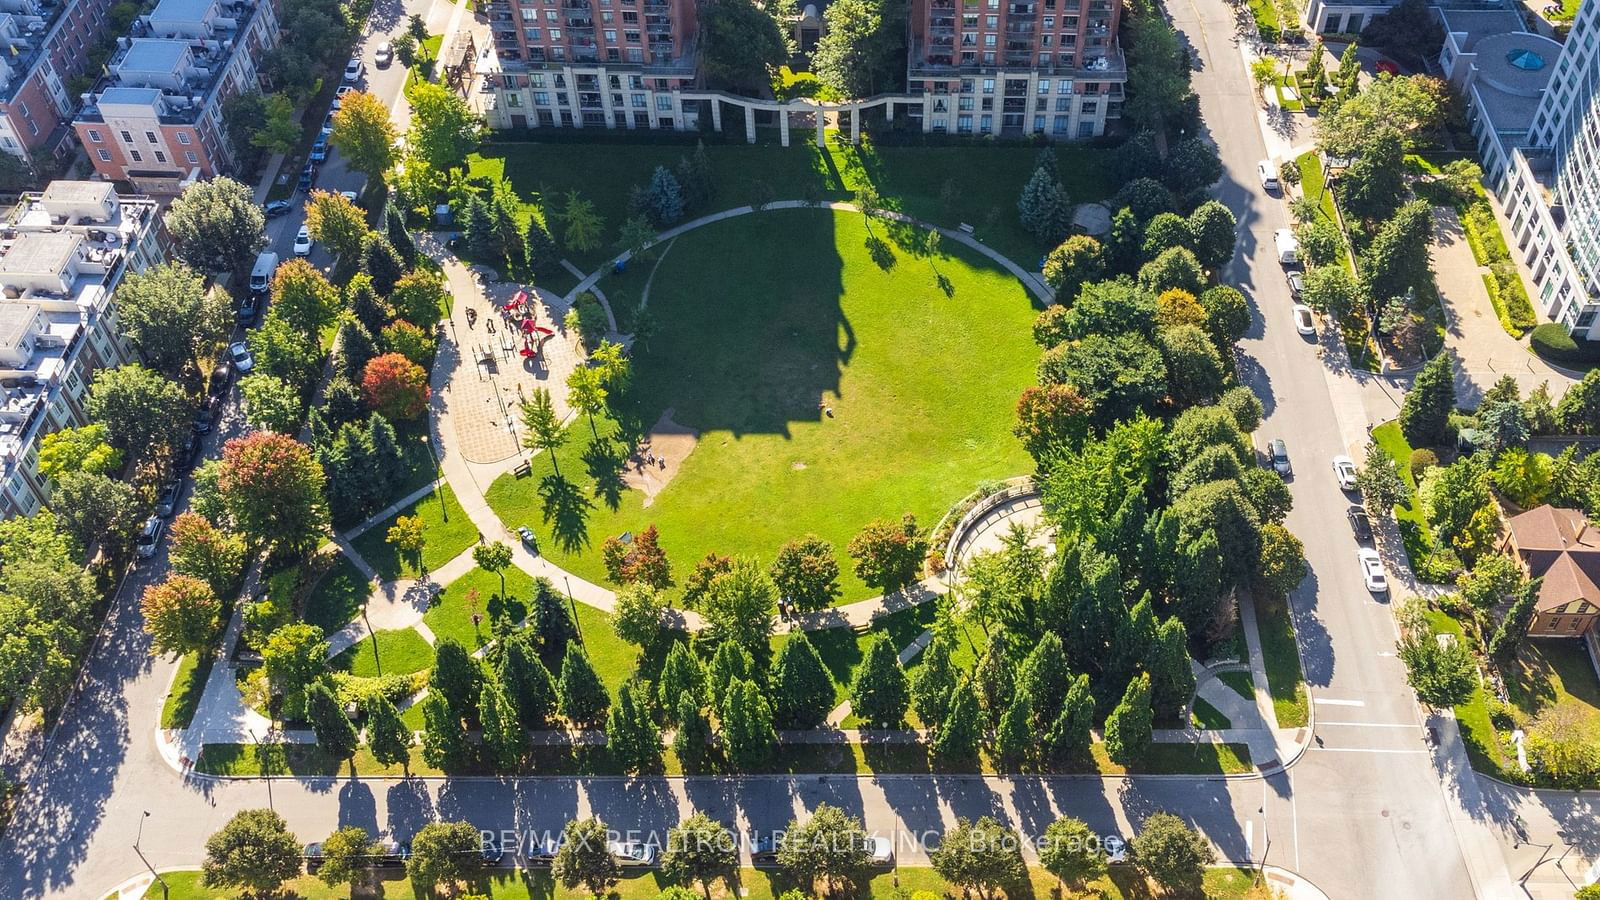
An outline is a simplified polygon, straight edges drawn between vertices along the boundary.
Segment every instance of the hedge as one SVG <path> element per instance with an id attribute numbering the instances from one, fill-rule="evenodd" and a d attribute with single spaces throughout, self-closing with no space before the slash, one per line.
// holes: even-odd
<path id="1" fill-rule="evenodd" d="M 1533 330 L 1530 340 L 1533 350 L 1543 358 L 1555 363 L 1583 367 L 1600 364 L 1600 342 L 1588 341 L 1579 342 L 1574 340 L 1562 324 L 1552 322 L 1541 324 Z"/>

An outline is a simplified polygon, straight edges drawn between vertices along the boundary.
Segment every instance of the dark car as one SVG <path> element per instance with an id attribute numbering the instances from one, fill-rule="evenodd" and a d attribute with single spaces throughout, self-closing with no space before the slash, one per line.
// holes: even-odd
<path id="1" fill-rule="evenodd" d="M 1271 441 L 1268 446 L 1268 452 L 1272 468 L 1281 476 L 1286 477 L 1292 475 L 1292 469 L 1287 451 L 1286 444 L 1280 437 Z"/>
<path id="2" fill-rule="evenodd" d="M 1350 505 L 1347 510 L 1347 518 L 1358 541 L 1369 541 L 1372 537 L 1372 531 L 1370 518 L 1364 508 L 1360 505 Z"/>
<path id="3" fill-rule="evenodd" d="M 172 515 L 177 504 L 181 485 L 177 479 L 173 479 L 163 486 L 156 499 L 155 508 L 156 516 L 167 517 Z"/>
<path id="4" fill-rule="evenodd" d="M 546 838 L 542 843 L 536 846 L 531 846 L 527 852 L 525 862 L 527 868 L 546 869 L 552 867 L 556 855 L 560 847 L 559 841 L 554 838 Z"/>
<path id="5" fill-rule="evenodd" d="M 751 842 L 751 849 L 752 865 L 759 867 L 766 866 L 776 866 L 781 835 L 776 832 L 769 832 L 754 838 Z"/>
<path id="6" fill-rule="evenodd" d="M 254 324 L 260 312 L 261 306 L 260 299 L 253 294 L 243 301 L 237 313 L 237 322 L 248 327 Z"/>
<path id="7" fill-rule="evenodd" d="M 196 465 L 203 450 L 203 445 L 198 436 L 191 434 L 184 443 L 175 453 L 173 459 L 174 469 L 179 472 L 186 472 L 190 470 Z"/>
<path id="8" fill-rule="evenodd" d="M 287 214 L 293 210 L 294 205 L 291 200 L 282 199 L 268 202 L 264 208 L 265 218 L 275 218 Z"/>
<path id="9" fill-rule="evenodd" d="M 372 868 L 398 868 L 403 866 L 411 853 L 409 845 L 389 839 L 375 841 L 374 851 L 368 858 L 367 867 Z M 303 851 L 306 869 L 309 874 L 315 874 L 322 866 L 324 859 L 323 846 L 322 842 L 314 842 L 306 845 Z"/>
<path id="10" fill-rule="evenodd" d="M 500 844 L 491 837 L 483 837 L 481 848 L 482 864 L 487 867 L 497 866 L 504 856 L 504 851 Z"/>
<path id="11" fill-rule="evenodd" d="M 206 435 L 212 430 L 213 424 L 210 416 L 203 409 L 197 413 L 192 423 L 192 430 L 197 435 Z"/>
<path id="12" fill-rule="evenodd" d="M 308 191 L 314 184 L 316 176 L 316 168 L 314 164 L 308 162 L 301 172 L 298 183 L 298 188 L 303 191 Z"/>

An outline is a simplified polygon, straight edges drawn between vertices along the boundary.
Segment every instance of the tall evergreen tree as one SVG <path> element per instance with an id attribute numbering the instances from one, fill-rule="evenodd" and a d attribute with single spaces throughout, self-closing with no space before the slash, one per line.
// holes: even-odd
<path id="1" fill-rule="evenodd" d="M 443 697 L 457 713 L 468 719 L 477 719 L 477 698 L 480 690 L 481 672 L 479 665 L 456 639 L 446 637 L 439 640 L 435 647 L 435 664 L 430 676 L 430 691 Z"/>
<path id="2" fill-rule="evenodd" d="M 516 710 L 518 720 L 523 728 L 534 730 L 545 728 L 556 710 L 557 702 L 554 679 L 524 638 L 514 638 L 506 642 L 506 651 L 500 659 L 499 677 Z"/>
<path id="3" fill-rule="evenodd" d="M 657 691 L 656 698 L 657 706 L 670 724 L 679 724 L 676 717 L 681 698 L 689 698 L 697 709 L 708 703 L 706 682 L 707 677 L 703 666 L 686 641 L 678 641 L 673 643 L 667 655 L 656 684 Z"/>
<path id="4" fill-rule="evenodd" d="M 863 661 L 856 671 L 851 687 L 852 710 L 870 726 L 893 727 L 903 722 L 909 701 L 909 690 L 905 674 L 893 645 L 886 634 L 879 634 L 869 647 Z"/>
<path id="5" fill-rule="evenodd" d="M 647 698 L 643 688 L 631 682 L 624 682 L 619 689 L 616 703 L 610 710 L 606 730 L 607 747 L 625 772 L 631 774 L 659 771 L 662 758 L 661 732 L 652 719 Z"/>
<path id="6" fill-rule="evenodd" d="M 1195 691 L 1196 679 L 1191 667 L 1187 645 L 1187 632 L 1182 622 L 1175 617 L 1170 617 L 1159 626 L 1156 643 L 1148 659 L 1147 668 L 1151 680 L 1152 704 L 1155 713 L 1166 720 L 1178 717 Z"/>
<path id="7" fill-rule="evenodd" d="M 1536 605 L 1542 584 L 1542 578 L 1535 578 L 1528 582 L 1516 597 L 1507 613 L 1494 633 L 1488 645 L 1490 655 L 1498 665 L 1505 666 L 1513 661 L 1536 611 Z"/>
<path id="8" fill-rule="evenodd" d="M 392 245 L 401 256 L 404 263 L 408 268 L 416 266 L 417 248 L 414 239 L 406 227 L 404 215 L 391 203 L 386 207 L 388 211 L 383 230 Z"/>
<path id="9" fill-rule="evenodd" d="M 1021 193 L 1018 203 L 1019 214 L 1023 227 L 1043 243 L 1054 246 L 1064 240 L 1070 232 L 1071 224 L 1072 206 L 1063 187 L 1044 167 L 1039 167 L 1033 174 Z"/>
<path id="10" fill-rule="evenodd" d="M 410 749 L 414 740 L 411 730 L 405 725 L 392 702 L 380 692 L 374 692 L 367 699 L 364 706 L 366 714 L 366 738 L 370 752 L 379 763 L 387 766 L 399 764 L 405 774 L 409 775 Z"/>
<path id="11" fill-rule="evenodd" d="M 1070 673 L 1060 638 L 1053 632 L 1046 632 L 1024 662 L 1019 680 L 1018 692 L 1029 694 L 1037 725 L 1048 726 L 1059 713 L 1070 683 Z"/>
<path id="12" fill-rule="evenodd" d="M 502 686 L 491 679 L 484 679 L 479 698 L 482 740 L 485 754 L 497 770 L 504 772 L 514 771 L 525 751 L 525 737 L 518 720 L 517 712 Z"/>
<path id="13" fill-rule="evenodd" d="M 462 214 L 462 237 L 469 252 L 475 257 L 481 260 L 492 260 L 501 257 L 502 245 L 496 228 L 493 214 L 486 202 L 478 196 L 472 196 L 467 202 Z"/>
<path id="14" fill-rule="evenodd" d="M 1088 676 L 1080 674 L 1073 679 L 1067 692 L 1061 710 L 1049 727 L 1044 739 L 1044 744 L 1049 754 L 1055 759 L 1085 759 L 1089 756 L 1095 707 L 1095 700 L 1091 692 Z"/>
<path id="15" fill-rule="evenodd" d="M 371 276 L 374 290 L 381 296 L 386 297 L 393 291 L 395 284 L 405 273 L 406 269 L 403 261 L 386 236 L 370 231 L 363 240 L 362 259 L 363 271 Z"/>
<path id="16" fill-rule="evenodd" d="M 975 675 L 982 707 L 990 724 L 997 725 L 1002 715 L 1010 706 L 1015 690 L 1014 664 L 1005 651 L 1003 642 L 997 641 L 991 635 L 991 640 L 979 662 Z"/>
<path id="17" fill-rule="evenodd" d="M 1449 414 L 1455 409 L 1456 397 L 1451 358 L 1449 354 L 1440 353 L 1426 363 L 1418 373 L 1409 392 L 1405 395 L 1399 418 L 1402 430 L 1410 444 L 1415 447 L 1442 446 L 1449 442 Z"/>
<path id="18" fill-rule="evenodd" d="M 446 771 L 458 770 L 466 760 L 469 748 L 466 733 L 459 716 L 444 697 L 436 692 L 431 692 L 421 701 L 424 723 L 422 742 L 422 756 L 427 765 Z"/>
<path id="19" fill-rule="evenodd" d="M 1152 737 L 1153 712 L 1151 705 L 1151 681 L 1148 674 L 1142 674 L 1130 682 L 1125 693 L 1106 721 L 1104 738 L 1107 752 L 1113 762 L 1126 766 L 1139 760 L 1149 747 Z"/>
<path id="20" fill-rule="evenodd" d="M 570 643 L 563 661 L 558 686 L 559 708 L 562 715 L 577 726 L 597 726 L 605 720 L 610 701 L 605 687 L 580 647 L 575 643 Z"/>
<path id="21" fill-rule="evenodd" d="M 561 596 L 549 579 L 541 576 L 535 579 L 529 617 L 531 621 L 531 631 L 538 641 L 537 648 L 548 669 L 558 667 L 570 643 L 577 640 L 579 635 L 570 613 L 566 599 Z"/>
<path id="22" fill-rule="evenodd" d="M 746 650 L 735 641 L 725 641 L 716 648 L 709 669 L 709 684 L 710 704 L 720 717 L 724 714 L 730 686 L 735 680 L 753 678 L 754 664 Z"/>
<path id="23" fill-rule="evenodd" d="M 682 218 L 685 204 L 680 183 L 670 170 L 663 166 L 657 166 L 653 173 L 646 195 L 646 201 L 652 222 L 659 227 L 666 227 L 674 224 Z"/>
<path id="24" fill-rule="evenodd" d="M 984 731 L 981 712 L 970 680 L 965 679 L 953 686 L 944 704 L 946 712 L 935 733 L 932 747 L 934 754 L 942 760 L 957 762 L 970 762 L 977 758 Z"/>
<path id="25" fill-rule="evenodd" d="M 776 742 L 770 707 L 754 681 L 736 678 L 728 687 L 728 698 L 725 704 L 726 712 L 722 719 L 722 738 L 730 761 L 743 770 L 751 769 L 766 759 Z"/>
<path id="26" fill-rule="evenodd" d="M 392 318 L 390 311 L 377 295 L 370 277 L 364 274 L 356 274 L 347 285 L 345 293 L 345 305 L 354 317 L 367 331 L 369 335 L 379 333 Z"/>
<path id="27" fill-rule="evenodd" d="M 958 679 L 958 673 L 950 658 L 950 643 L 948 639 L 936 635 L 924 651 L 921 663 L 913 673 L 910 680 L 910 698 L 911 706 L 925 727 L 938 728 L 944 724 Z"/>
<path id="28" fill-rule="evenodd" d="M 385 416 L 374 412 L 367 421 L 367 446 L 370 452 L 369 465 L 365 475 L 374 482 L 374 494 L 385 500 L 394 495 L 405 483 L 409 476 L 409 466 L 394 429 Z"/>
<path id="29" fill-rule="evenodd" d="M 692 772 L 703 768 L 711 737 L 710 725 L 700 707 L 691 696 L 685 695 L 678 698 L 673 717 L 678 726 L 673 738 L 673 751 L 685 768 Z"/>
<path id="30" fill-rule="evenodd" d="M 834 691 L 832 680 L 820 657 L 804 631 L 800 631 L 784 644 L 773 664 L 771 679 L 773 703 L 773 717 L 777 727 L 789 729 L 808 729 L 817 727 L 825 721 L 833 703 Z"/>
<path id="31" fill-rule="evenodd" d="M 557 266 L 560 258 L 560 252 L 552 237 L 537 217 L 531 217 L 526 230 L 525 241 L 530 266 L 537 272 L 546 272 Z"/>
<path id="32" fill-rule="evenodd" d="M 1033 724 L 1034 714 L 1031 695 L 1019 689 L 1010 705 L 1001 717 L 996 733 L 995 746 L 999 755 L 1010 763 L 1021 764 L 1030 759 L 1037 741 L 1035 728 Z"/>
<path id="33" fill-rule="evenodd" d="M 359 743 L 357 731 L 325 682 L 319 680 L 306 689 L 306 701 L 308 717 L 320 748 L 336 759 L 349 759 L 353 757 Z"/>

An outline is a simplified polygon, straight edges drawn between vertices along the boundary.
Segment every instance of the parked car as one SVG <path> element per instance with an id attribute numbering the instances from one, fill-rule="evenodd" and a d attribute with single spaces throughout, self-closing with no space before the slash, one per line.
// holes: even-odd
<path id="1" fill-rule="evenodd" d="M 1281 187 L 1276 169 L 1270 159 L 1258 162 L 1258 175 L 1264 189 L 1270 192 L 1278 191 Z"/>
<path id="2" fill-rule="evenodd" d="M 1283 228 L 1274 231 L 1274 243 L 1280 264 L 1287 266 L 1299 265 L 1299 249 L 1298 242 L 1291 229 Z"/>
<path id="3" fill-rule="evenodd" d="M 247 327 L 254 325 L 261 308 L 260 298 L 254 294 L 250 294 L 241 304 L 237 313 L 237 319 L 238 323 Z"/>
<path id="4" fill-rule="evenodd" d="M 335 97 L 336 101 L 341 101 L 348 94 L 357 90 L 353 85 L 343 84 L 337 88 Z"/>
<path id="5" fill-rule="evenodd" d="M 1108 834 L 1101 837 L 1101 844 L 1106 856 L 1106 861 L 1110 864 L 1122 864 L 1127 862 L 1126 842 L 1117 834 Z"/>
<path id="6" fill-rule="evenodd" d="M 482 864 L 487 867 L 492 867 L 498 865 L 504 857 L 504 851 L 498 842 L 491 837 L 483 837 L 481 848 Z"/>
<path id="7" fill-rule="evenodd" d="M 1284 439 L 1276 438 L 1269 442 L 1268 453 L 1272 467 L 1282 476 L 1286 477 L 1292 474 L 1292 469 Z"/>
<path id="8" fill-rule="evenodd" d="M 294 205 L 292 200 L 282 199 L 268 202 L 264 208 L 266 218 L 275 218 L 287 214 L 292 211 Z"/>
<path id="9" fill-rule="evenodd" d="M 521 542 L 531 553 L 538 555 L 539 552 L 537 539 L 532 529 L 527 526 L 520 526 L 517 530 L 518 535 Z"/>
<path id="10" fill-rule="evenodd" d="M 1399 66 L 1395 62 L 1386 59 L 1382 59 L 1375 62 L 1374 66 L 1378 73 L 1385 74 L 1398 77 L 1401 73 Z"/>
<path id="11" fill-rule="evenodd" d="M 307 225 L 302 225 L 298 231 L 293 246 L 293 251 L 296 256 L 303 257 L 308 256 L 312 249 L 313 242 Z"/>
<path id="12" fill-rule="evenodd" d="M 237 371 L 243 374 L 248 374 L 253 368 L 253 357 L 244 342 L 236 342 L 229 345 L 230 360 Z"/>
<path id="13" fill-rule="evenodd" d="M 352 85 L 361 78 L 364 70 L 364 65 L 358 57 L 353 57 L 348 61 L 343 73 L 343 81 Z"/>
<path id="14" fill-rule="evenodd" d="M 155 515 L 162 517 L 170 517 L 173 513 L 177 504 L 181 488 L 181 482 L 174 478 L 165 484 L 158 495 L 155 504 Z"/>
<path id="15" fill-rule="evenodd" d="M 659 857 L 659 847 L 640 841 L 607 841 L 607 849 L 622 867 L 652 867 L 656 865 Z"/>
<path id="16" fill-rule="evenodd" d="M 866 838 L 866 847 L 869 859 L 869 865 L 877 867 L 885 867 L 892 866 L 894 862 L 894 853 L 892 841 L 886 837 L 873 835 Z"/>
<path id="17" fill-rule="evenodd" d="M 1371 539 L 1372 535 L 1370 518 L 1362 505 L 1352 505 L 1347 508 L 1347 518 L 1358 541 L 1367 541 Z"/>
<path id="18" fill-rule="evenodd" d="M 203 444 L 196 435 L 190 434 L 183 445 L 177 450 L 173 457 L 173 463 L 176 471 L 182 473 L 193 469 L 200 459 L 203 449 Z"/>
<path id="19" fill-rule="evenodd" d="M 1365 586 L 1370 592 L 1381 595 L 1387 593 L 1388 587 L 1386 575 L 1381 558 L 1376 550 L 1364 547 L 1357 550 L 1358 563 Z"/>
<path id="20" fill-rule="evenodd" d="M 1288 269 L 1285 274 L 1286 279 L 1292 299 L 1296 301 L 1300 301 L 1304 288 L 1304 271 L 1297 269 Z"/>
<path id="21" fill-rule="evenodd" d="M 386 41 L 378 45 L 374 52 L 374 63 L 381 68 L 386 67 L 392 62 L 393 56 L 393 52 L 391 44 Z"/>
<path id="22" fill-rule="evenodd" d="M 1309 307 L 1299 304 L 1295 304 L 1292 309 L 1293 320 L 1298 333 L 1303 336 L 1315 337 L 1317 333 L 1313 313 Z"/>
<path id="23" fill-rule="evenodd" d="M 778 853 L 781 842 L 781 832 L 769 832 L 755 837 L 751 843 L 751 853 L 752 865 L 758 867 L 773 866 L 777 865 Z"/>
<path id="24" fill-rule="evenodd" d="M 527 868 L 546 869 L 552 867 L 556 855 L 560 847 L 560 842 L 552 837 L 548 837 L 540 844 L 529 848 L 524 861 Z"/>
<path id="25" fill-rule="evenodd" d="M 1333 458 L 1332 467 L 1337 481 L 1341 489 L 1347 491 L 1352 491 L 1356 489 L 1357 468 L 1352 458 L 1344 455 L 1338 455 Z"/>
<path id="26" fill-rule="evenodd" d="M 356 205 L 359 195 L 356 191 L 345 190 L 339 192 L 341 196 L 353 205 Z"/>
<path id="27" fill-rule="evenodd" d="M 207 435 L 212 429 L 213 423 L 209 414 L 203 409 L 196 414 L 192 423 L 192 429 L 195 435 Z"/>
<path id="28" fill-rule="evenodd" d="M 310 151 L 309 159 L 314 162 L 324 162 L 327 158 L 329 149 L 326 134 L 321 134 L 315 141 Z"/>
<path id="29" fill-rule="evenodd" d="M 410 845 L 390 839 L 385 839 L 375 842 L 374 852 L 368 856 L 368 868 L 390 869 L 403 867 L 411 852 Z M 303 854 L 308 874 L 313 874 L 320 869 L 324 861 L 323 842 L 313 842 L 304 846 Z"/>
<path id="30" fill-rule="evenodd" d="M 315 164 L 308 162 L 301 172 L 298 183 L 298 189 L 302 191 L 309 191 L 315 182 L 317 172 Z"/>
<path id="31" fill-rule="evenodd" d="M 135 548 L 137 556 L 141 558 L 149 558 L 154 555 L 165 527 L 165 522 L 160 516 L 152 515 L 146 520 L 137 536 Z"/>

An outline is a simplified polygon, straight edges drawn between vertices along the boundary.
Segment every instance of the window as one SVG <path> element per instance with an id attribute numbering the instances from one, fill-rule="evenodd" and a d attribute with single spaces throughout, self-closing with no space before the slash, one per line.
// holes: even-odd
<path id="1" fill-rule="evenodd" d="M 975 99 L 969 96 L 962 96 L 958 98 L 958 109 L 966 111 L 974 110 L 975 105 Z"/>
<path id="2" fill-rule="evenodd" d="M 513 92 L 506 95 L 508 107 L 517 108 L 521 106 L 521 93 Z"/>
<path id="3" fill-rule="evenodd" d="M 617 39 L 617 32 L 613 29 L 604 29 L 603 32 L 605 40 L 609 43 L 615 43 Z"/>
<path id="4" fill-rule="evenodd" d="M 159 142 L 155 133 L 151 131 L 146 131 L 145 136 L 148 143 L 155 144 Z"/>
<path id="5" fill-rule="evenodd" d="M 641 109 L 647 108 L 647 100 L 645 94 L 633 94 L 631 97 L 631 104 L 634 108 Z"/>
<path id="6" fill-rule="evenodd" d="M 525 35 L 527 40 L 536 42 L 541 40 L 541 29 L 537 28 L 525 28 Z"/>
<path id="7" fill-rule="evenodd" d="M 1040 79 L 1037 84 L 1037 93 L 1041 95 L 1049 94 L 1051 89 L 1051 83 L 1049 79 Z"/>
<path id="8" fill-rule="evenodd" d="M 1055 16 L 1043 16 L 1042 26 L 1044 30 L 1049 31 L 1054 29 L 1055 25 Z"/>
<path id="9" fill-rule="evenodd" d="M 1057 134 L 1064 134 L 1068 132 L 1069 128 L 1069 116 L 1058 115 L 1053 118 L 1053 132 Z"/>
<path id="10" fill-rule="evenodd" d="M 21 114 L 25 117 L 31 116 L 30 115 L 28 108 L 25 102 L 19 102 L 18 107 Z"/>
<path id="11" fill-rule="evenodd" d="M 992 15 L 986 17 L 985 25 L 987 29 L 993 30 L 998 28 L 998 16 Z"/>
<path id="12" fill-rule="evenodd" d="M 1057 97 L 1055 110 L 1058 112 L 1071 112 L 1071 99 L 1068 97 Z"/>
<path id="13" fill-rule="evenodd" d="M 1045 128 L 1046 117 L 1042 115 L 1036 115 L 1033 119 L 1033 126 L 1032 131 L 1035 133 L 1042 133 Z"/>
<path id="14" fill-rule="evenodd" d="M 157 162 L 164 164 L 168 161 L 163 151 L 154 151 L 154 155 Z"/>
<path id="15" fill-rule="evenodd" d="M 960 115 L 958 118 L 958 125 L 957 127 L 958 133 L 971 133 L 973 125 L 973 120 L 971 115 Z"/>
<path id="16" fill-rule="evenodd" d="M 991 34 L 984 34 L 984 47 L 997 47 L 997 35 L 991 33 Z"/>
<path id="17" fill-rule="evenodd" d="M 130 150 L 129 153 L 131 160 L 136 163 L 142 162 L 142 157 L 139 151 L 135 150 Z"/>
<path id="18" fill-rule="evenodd" d="M 1098 103 L 1095 101 L 1084 101 L 1081 106 L 1081 112 L 1085 115 L 1095 115 L 1098 111 Z"/>
<path id="19" fill-rule="evenodd" d="M 624 34 L 625 41 L 629 43 L 639 43 L 641 39 L 641 33 L 636 30 L 626 30 Z"/>
<path id="20" fill-rule="evenodd" d="M 544 74 L 534 74 L 530 76 L 530 87 L 537 88 L 543 88 L 545 84 Z"/>
<path id="21" fill-rule="evenodd" d="M 103 162 L 112 162 L 112 157 L 108 150 L 100 147 L 97 151 L 99 159 Z"/>
<path id="22" fill-rule="evenodd" d="M 123 142 L 130 145 L 133 141 L 133 138 L 130 132 L 123 130 L 120 133 Z"/>
<path id="23" fill-rule="evenodd" d="M 550 96 L 548 92 L 540 91 L 533 93 L 533 100 L 536 105 L 549 105 L 550 101 Z"/>
<path id="24" fill-rule="evenodd" d="M 561 41 L 561 30 L 558 28 L 550 28 L 549 31 L 550 40 L 553 41 Z"/>
<path id="25" fill-rule="evenodd" d="M 181 145 L 190 145 L 191 141 L 187 132 L 183 131 L 175 132 L 177 142 Z"/>
<path id="26" fill-rule="evenodd" d="M 993 121 L 993 115 L 984 115 L 980 117 L 980 127 L 983 132 L 988 132 L 992 131 Z"/>
<path id="27" fill-rule="evenodd" d="M 656 98 L 656 109 L 659 111 L 671 111 L 672 107 L 672 98 L 667 95 L 658 95 Z"/>
<path id="28" fill-rule="evenodd" d="M 984 79 L 983 84 L 983 94 L 993 94 L 995 87 L 995 81 L 992 79 Z"/>
<path id="29" fill-rule="evenodd" d="M 1094 122 L 1080 122 L 1078 133 L 1078 137 L 1083 138 L 1094 137 Z"/>
<path id="30" fill-rule="evenodd" d="M 102 138 L 100 132 L 94 129 L 88 129 L 87 134 L 91 141 L 92 142 L 97 144 L 102 142 Z"/>
<path id="31" fill-rule="evenodd" d="M 197 154 L 193 151 L 186 151 L 185 153 L 186 161 L 192 165 L 198 165 L 199 161 Z"/>

